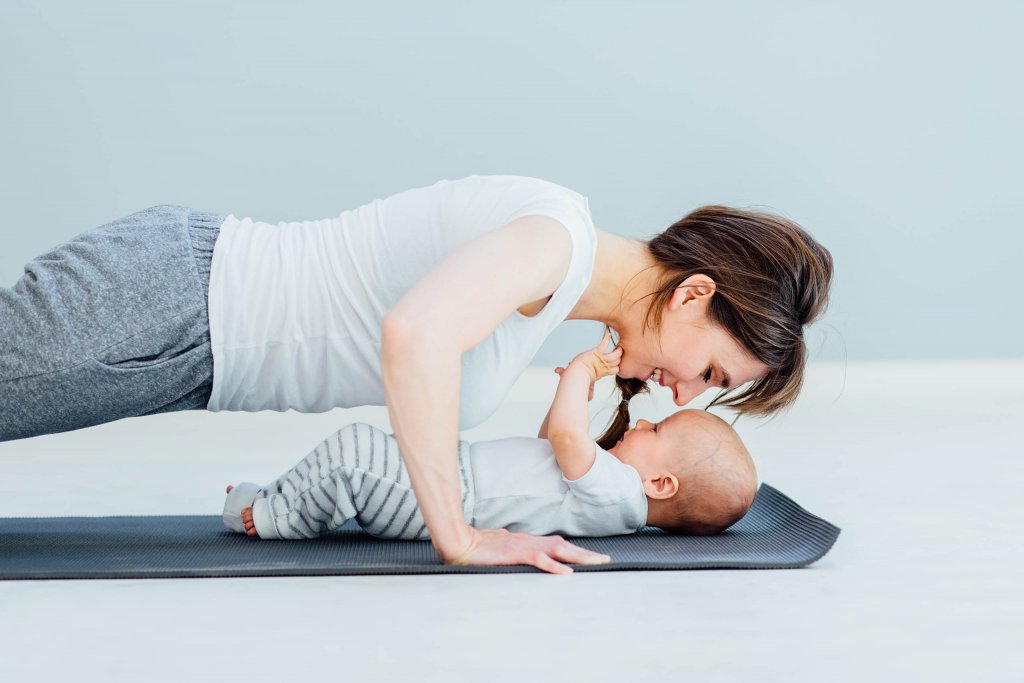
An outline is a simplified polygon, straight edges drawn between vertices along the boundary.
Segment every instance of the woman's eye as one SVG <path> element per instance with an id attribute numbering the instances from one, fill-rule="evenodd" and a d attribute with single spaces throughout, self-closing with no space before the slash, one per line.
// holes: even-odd
<path id="1" fill-rule="evenodd" d="M 703 380 L 707 383 L 711 380 L 712 374 L 712 368 L 709 367 L 706 371 L 703 377 Z"/>

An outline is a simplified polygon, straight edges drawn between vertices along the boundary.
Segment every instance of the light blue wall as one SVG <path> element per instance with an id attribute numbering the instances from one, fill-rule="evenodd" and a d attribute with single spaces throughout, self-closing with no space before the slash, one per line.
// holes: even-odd
<path id="1" fill-rule="evenodd" d="M 10 285 L 27 259 L 82 230 L 156 203 L 178 203 L 271 221 L 322 218 L 401 189 L 476 173 L 513 173 L 545 177 L 588 195 L 599 228 L 647 237 L 697 205 L 714 202 L 773 208 L 804 224 L 833 251 L 839 266 L 832 311 L 813 336 L 814 358 L 896 358 L 1024 355 L 1021 268 L 1024 251 L 1024 101 L 1021 3 L 906 3 L 458 2 L 447 0 L 396 3 L 168 2 L 7 2 L 0 8 L 0 169 L 5 215 L 0 227 L 0 282 Z M 537 360 L 562 363 L 593 336 L 579 323 L 555 335 Z"/>

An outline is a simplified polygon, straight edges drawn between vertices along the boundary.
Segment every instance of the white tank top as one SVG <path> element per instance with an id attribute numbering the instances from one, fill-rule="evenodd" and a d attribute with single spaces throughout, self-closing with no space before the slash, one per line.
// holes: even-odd
<path id="1" fill-rule="evenodd" d="M 474 237 L 526 215 L 542 214 L 558 221 L 571 233 L 572 253 L 567 275 L 542 310 L 530 318 L 513 311 L 489 336 L 463 355 L 459 427 L 464 430 L 485 421 L 496 409 L 551 331 L 564 320 L 590 282 L 596 251 L 596 235 L 586 198 L 568 189 L 543 180 L 516 176 L 471 176 L 402 192 L 323 220 L 271 224 L 228 216 L 221 227 L 212 258 L 209 297 L 209 311 L 215 376 L 208 410 L 279 411 L 322 412 L 338 407 L 384 404 L 380 359 L 380 336 L 383 317 L 405 292 L 456 247 Z"/>

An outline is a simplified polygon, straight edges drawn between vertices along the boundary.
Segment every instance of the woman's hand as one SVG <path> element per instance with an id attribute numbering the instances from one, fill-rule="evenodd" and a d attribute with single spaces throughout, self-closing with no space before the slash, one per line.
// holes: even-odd
<path id="1" fill-rule="evenodd" d="M 522 564 L 534 566 L 546 572 L 557 574 L 572 574 L 572 568 L 562 563 L 583 564 L 604 564 L 610 562 L 611 557 L 573 545 L 559 536 L 535 536 L 524 533 L 515 533 L 502 529 L 471 529 L 470 543 L 460 555 L 445 562 L 454 565 L 474 565 L 501 566 Z"/>

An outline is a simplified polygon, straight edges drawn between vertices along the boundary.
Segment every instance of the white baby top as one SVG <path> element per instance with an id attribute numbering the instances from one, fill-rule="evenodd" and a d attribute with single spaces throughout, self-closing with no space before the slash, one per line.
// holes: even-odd
<path id="1" fill-rule="evenodd" d="M 475 492 L 472 525 L 478 528 L 503 528 L 540 535 L 557 534 L 588 536 L 630 534 L 647 524 L 648 504 L 639 472 L 595 444 L 596 460 L 588 472 L 576 480 L 568 480 L 559 469 L 550 443 L 546 438 L 512 437 L 496 440 L 475 442 L 470 445 L 469 457 Z"/>
<path id="2" fill-rule="evenodd" d="M 384 404 L 380 358 L 381 321 L 402 295 L 458 245 L 525 215 L 538 214 L 557 219 L 571 235 L 572 253 L 566 277 L 541 311 L 530 318 L 514 311 L 482 342 L 463 355 L 459 428 L 477 426 L 494 412 L 551 331 L 564 320 L 589 284 L 596 253 L 596 235 L 586 198 L 554 183 L 525 176 L 472 176 L 405 191 L 323 220 L 271 224 L 228 216 L 221 227 L 212 258 L 209 294 L 209 312 L 215 375 L 208 410 L 288 410 L 322 412 L 337 407 Z"/>

